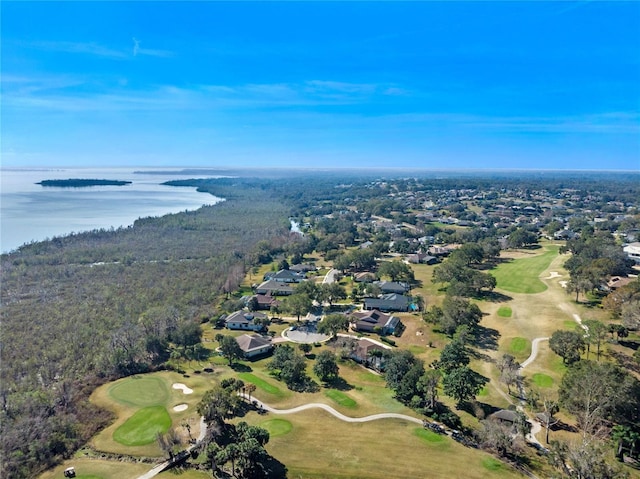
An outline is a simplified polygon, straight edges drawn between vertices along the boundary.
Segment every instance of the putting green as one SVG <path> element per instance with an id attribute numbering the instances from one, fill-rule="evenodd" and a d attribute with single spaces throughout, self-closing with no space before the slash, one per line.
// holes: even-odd
<path id="1" fill-rule="evenodd" d="M 497 315 L 500 317 L 508 318 L 512 316 L 512 310 L 510 307 L 506 306 L 502 306 L 497 310 Z"/>
<path id="2" fill-rule="evenodd" d="M 113 435 L 113 439 L 117 442 L 126 446 L 139 446 L 149 444 L 155 441 L 157 433 L 164 434 L 171 426 L 172 422 L 168 412 L 164 406 L 151 406 L 139 410 L 123 424 L 117 428 Z"/>
<path id="3" fill-rule="evenodd" d="M 292 423 L 288 421 L 283 419 L 271 419 L 260 423 L 260 426 L 266 429 L 269 433 L 271 437 L 281 436 L 286 434 L 290 432 L 293 428 Z"/>
<path id="4" fill-rule="evenodd" d="M 554 382 L 553 378 L 545 374 L 539 373 L 535 373 L 532 377 L 532 381 L 536 386 L 545 388 L 549 388 L 553 386 Z"/>
<path id="5" fill-rule="evenodd" d="M 118 382 L 108 389 L 109 396 L 118 402 L 128 405 L 142 407 L 160 405 L 165 404 L 169 396 L 169 391 L 166 382 L 162 379 L 158 377 L 148 376 L 132 376 L 122 381 Z"/>
<path id="6" fill-rule="evenodd" d="M 524 352 L 529 346 L 529 341 L 525 338 L 520 337 L 516 337 L 511 339 L 509 347 L 510 352 L 517 355 Z"/>

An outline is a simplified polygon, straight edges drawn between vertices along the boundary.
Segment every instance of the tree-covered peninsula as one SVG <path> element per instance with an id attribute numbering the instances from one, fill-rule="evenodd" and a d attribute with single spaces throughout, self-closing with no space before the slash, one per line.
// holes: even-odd
<path id="1" fill-rule="evenodd" d="M 73 188 L 97 186 L 124 186 L 132 183 L 131 181 L 119 180 L 95 179 L 53 179 L 49 180 L 45 180 L 35 183 L 45 187 L 60 187 Z"/>

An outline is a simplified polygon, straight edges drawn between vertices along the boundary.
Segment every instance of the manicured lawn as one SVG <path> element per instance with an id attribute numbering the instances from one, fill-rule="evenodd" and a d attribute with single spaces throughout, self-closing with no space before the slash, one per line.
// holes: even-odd
<path id="1" fill-rule="evenodd" d="M 140 446 L 155 442 L 157 433 L 165 433 L 171 426 L 171 418 L 164 406 L 150 406 L 139 410 L 115 431 L 113 437 L 115 441 L 127 446 Z"/>
<path id="2" fill-rule="evenodd" d="M 356 401 L 340 391 L 336 390 L 325 390 L 325 395 L 343 407 L 352 408 L 356 407 Z"/>
<path id="3" fill-rule="evenodd" d="M 244 373 L 238 373 L 238 377 L 245 382 L 251 383 L 265 392 L 272 395 L 277 396 L 283 396 L 282 390 L 255 375 L 251 373 L 242 372 Z"/>
<path id="4" fill-rule="evenodd" d="M 429 443 L 444 443 L 446 439 L 444 435 L 439 434 L 431 430 L 422 428 L 417 428 L 413 430 L 415 435 Z"/>
<path id="5" fill-rule="evenodd" d="M 500 471 L 504 469 L 505 468 L 505 464 L 496 459 L 491 457 L 488 457 L 482 460 L 482 466 L 486 469 L 490 471 Z"/>
<path id="6" fill-rule="evenodd" d="M 516 337 L 511 339 L 509 346 L 509 350 L 512 354 L 517 355 L 521 355 L 527 351 L 530 347 L 530 343 L 527 339 L 520 337 Z"/>
<path id="7" fill-rule="evenodd" d="M 121 403 L 129 405 L 142 407 L 151 406 L 162 404 L 167 400 L 169 393 L 166 383 L 162 378 L 147 375 L 145 376 L 132 376 L 130 380 L 119 382 L 110 387 L 108 392 L 111 398 Z"/>
<path id="8" fill-rule="evenodd" d="M 532 377 L 532 381 L 536 386 L 545 388 L 549 388 L 553 386 L 554 382 L 553 378 L 545 374 L 541 373 L 535 373 Z"/>
<path id="9" fill-rule="evenodd" d="M 263 428 L 267 429 L 271 437 L 275 437 L 284 435 L 288 433 L 292 430 L 293 426 L 289 421 L 282 419 L 270 419 L 259 424 Z"/>
<path id="10" fill-rule="evenodd" d="M 392 419 L 360 423 L 345 423 L 320 410 L 309 410 L 286 417 L 293 427 L 291 431 L 284 435 L 272 437 L 266 447 L 271 454 L 286 465 L 290 478 L 375 479 L 444 478 L 463 477 L 469 479 L 511 478 L 522 477 L 507 465 L 495 472 L 482 467 L 482 461 L 487 459 L 487 454 L 475 449 L 467 448 L 446 437 L 404 421 Z M 242 419 L 260 425 L 265 419 L 254 412 Z M 374 449 L 362 446 L 366 444 L 373 445 Z"/>
<path id="11" fill-rule="evenodd" d="M 497 288 L 515 293 L 524 293 L 529 294 L 540 293 L 546 290 L 547 286 L 539 279 L 540 274 L 550 266 L 552 260 L 558 255 L 558 247 L 554 245 L 545 246 L 545 252 L 541 254 L 530 257 L 516 259 L 500 264 L 490 272 L 497 279 Z"/>
<path id="12" fill-rule="evenodd" d="M 45 472 L 40 477 L 40 479 L 58 479 L 63 478 L 63 471 L 68 467 L 73 466 L 76 471 L 76 479 L 111 479 L 134 478 L 147 472 L 154 466 L 150 464 L 138 463 L 132 463 L 95 459 L 73 457 L 55 468 Z"/>
<path id="13" fill-rule="evenodd" d="M 497 315 L 500 317 L 508 318 L 512 316 L 512 311 L 511 307 L 506 306 L 502 306 L 497 310 Z"/>

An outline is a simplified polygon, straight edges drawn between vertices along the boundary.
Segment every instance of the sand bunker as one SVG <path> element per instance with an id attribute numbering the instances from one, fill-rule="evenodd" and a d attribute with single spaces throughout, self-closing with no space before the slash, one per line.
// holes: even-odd
<path id="1" fill-rule="evenodd" d="M 558 272 L 552 271 L 548 277 L 544 278 L 545 279 L 551 279 L 559 277 L 561 277 L 561 276 Z"/>
<path id="2" fill-rule="evenodd" d="M 172 387 L 174 388 L 172 389 L 176 389 L 183 390 L 181 391 L 185 394 L 192 394 L 193 392 L 193 390 L 188 387 L 184 384 L 180 383 L 174 383 Z"/>
<path id="3" fill-rule="evenodd" d="M 559 284 L 562 286 L 560 287 L 566 288 L 568 283 L 568 281 L 559 281 Z"/>
<path id="4" fill-rule="evenodd" d="M 188 405 L 186 404 L 180 404 L 175 406 L 174 405 L 173 409 L 175 412 L 179 412 L 184 411 L 188 408 Z"/>

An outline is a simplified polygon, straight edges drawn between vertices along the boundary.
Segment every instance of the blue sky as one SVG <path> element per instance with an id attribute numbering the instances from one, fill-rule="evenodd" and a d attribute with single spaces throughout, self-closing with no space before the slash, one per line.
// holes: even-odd
<path id="1" fill-rule="evenodd" d="M 476 168 L 640 169 L 640 2 L 582 1 L 478 2 L 120 2 L 1 2 L 2 166 L 254 166 Z"/>

